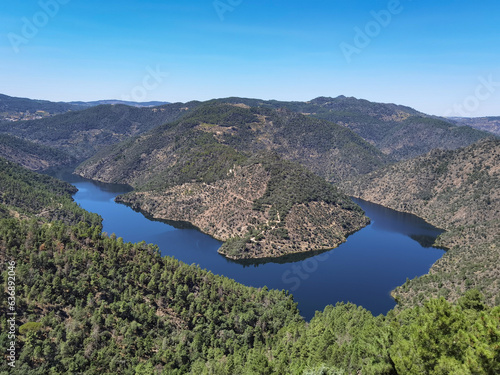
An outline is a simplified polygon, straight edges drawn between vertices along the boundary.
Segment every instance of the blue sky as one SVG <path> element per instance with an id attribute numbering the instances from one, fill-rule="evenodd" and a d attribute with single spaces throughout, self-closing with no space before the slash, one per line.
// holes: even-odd
<path id="1" fill-rule="evenodd" d="M 4 0 L 0 6 L 0 94 L 60 101 L 110 99 L 185 101 L 237 96 L 284 100 L 309 100 L 319 96 L 351 96 L 376 101 L 408 105 L 424 112 L 439 115 L 465 115 L 469 116 L 500 115 L 500 2 L 489 0 L 479 2 L 465 1 L 396 0 L 384 1 L 351 0 L 309 1 L 235 0 L 147 1 L 125 0 L 60 0 L 22 1 Z"/>

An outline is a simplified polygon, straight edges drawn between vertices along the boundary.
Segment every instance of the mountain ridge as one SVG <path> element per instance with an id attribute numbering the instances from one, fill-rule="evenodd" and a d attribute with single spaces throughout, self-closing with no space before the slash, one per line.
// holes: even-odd
<path id="1" fill-rule="evenodd" d="M 409 281 L 402 286 L 397 288 L 394 294 L 400 304 L 417 304 L 430 296 L 442 296 L 454 301 L 464 292 L 473 287 L 482 291 L 487 297 L 488 302 L 493 305 L 500 303 L 500 236 L 500 190 L 500 139 L 490 138 L 461 149 L 450 151 L 435 150 L 426 155 L 383 168 L 370 174 L 340 183 L 339 187 L 348 194 L 398 210 L 415 214 L 436 226 L 448 230 L 437 239 L 437 244 L 449 249 L 445 255 L 432 266 L 429 274 Z"/>

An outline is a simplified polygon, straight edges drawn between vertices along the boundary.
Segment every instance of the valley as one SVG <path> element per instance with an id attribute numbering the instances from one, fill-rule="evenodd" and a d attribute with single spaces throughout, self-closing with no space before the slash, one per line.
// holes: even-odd
<path id="1" fill-rule="evenodd" d="M 215 373 L 242 373 L 252 366 L 254 373 L 300 374 L 311 368 L 380 374 L 407 373 L 427 342 L 417 340 L 422 329 L 445 346 L 435 351 L 436 361 L 451 361 L 457 369 L 467 369 L 466 363 L 481 363 L 478 367 L 498 370 L 499 304 L 499 189 L 500 141 L 494 135 L 404 107 L 343 97 L 319 98 L 306 102 L 285 102 L 238 98 L 139 107 L 111 104 L 64 110 L 42 119 L 0 123 L 0 202 L 0 261 L 15 259 L 20 265 L 18 278 L 25 286 L 19 289 L 20 350 L 23 357 L 20 375 L 32 368 L 62 372 L 94 372 L 104 368 L 119 373 L 133 373 L 153 364 L 166 373 L 203 373 L 207 367 L 220 368 Z M 32 171 L 55 171 L 65 168 L 87 179 L 73 182 L 81 190 L 74 198 L 86 208 L 73 203 L 74 186 Z M 484 346 L 485 358 L 463 346 L 451 354 L 448 348 L 465 336 Z M 423 356 L 416 373 L 424 373 L 433 360 Z M 104 183 L 126 184 L 113 194 Z M 0 325 L 6 327 L 5 305 L 2 301 Z M 461 322 L 449 327 L 444 315 Z M 374 317 L 367 308 L 385 314 Z M 386 209 L 371 202 L 424 219 Z M 356 299 L 363 307 L 346 302 Z M 99 340 L 96 332 L 106 332 Z"/>

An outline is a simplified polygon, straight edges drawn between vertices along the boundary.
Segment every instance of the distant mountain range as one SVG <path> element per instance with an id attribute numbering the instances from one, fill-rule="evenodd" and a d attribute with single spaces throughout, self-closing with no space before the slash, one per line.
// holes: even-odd
<path id="1" fill-rule="evenodd" d="M 287 111 L 295 116 L 294 121 L 305 121 L 311 124 L 314 118 L 339 125 L 336 129 L 347 128 L 358 135 L 385 155 L 385 161 L 402 160 L 421 155 L 435 148 L 450 149 L 466 146 L 488 136 L 488 133 L 465 126 L 460 126 L 456 121 L 426 115 L 408 107 L 392 104 L 374 103 L 364 100 L 344 97 L 330 98 L 321 97 L 307 102 L 266 101 L 257 99 L 239 98 L 232 97 L 204 102 L 195 102 L 166 104 L 158 107 L 136 108 L 119 104 L 102 104 L 92 107 L 90 105 L 119 101 L 109 101 L 60 103 L 8 97 L 4 95 L 0 97 L 0 106 L 4 111 L 0 115 L 11 116 L 7 114 L 6 110 L 18 111 L 17 120 L 28 118 L 29 121 L 0 123 L 0 132 L 9 134 L 50 147 L 55 147 L 82 161 L 90 157 L 103 148 L 152 129 L 157 126 L 177 120 L 202 104 L 226 103 L 263 110 L 272 110 Z M 328 143 L 322 136 L 320 129 L 326 122 L 318 122 L 321 126 L 306 125 L 303 129 L 303 135 L 307 135 L 312 142 Z M 334 167 L 323 175 L 332 181 L 353 172 Z M 318 160 L 308 165 L 316 172 L 327 167 L 318 167 L 318 164 L 333 164 L 327 160 Z M 366 166 L 361 165 L 356 173 L 365 173 L 371 162 Z M 290 158 L 300 160 L 302 149 L 295 150 L 296 155 Z M 339 177 L 333 178 L 333 173 L 340 173 Z M 152 105 L 156 103 L 152 102 L 141 105 Z M 267 148 L 276 148 L 268 145 Z"/>
<path id="2" fill-rule="evenodd" d="M 67 153 L 77 160 L 82 161 L 92 156 L 102 148 L 119 142 L 158 126 L 175 120 L 189 110 L 191 104 L 172 104 L 164 106 L 149 108 L 140 108 L 122 105 L 102 105 L 77 111 L 70 111 L 50 117 L 29 121 L 7 122 L 0 123 L 0 132 L 16 136 L 25 140 L 51 147 Z"/>
<path id="3" fill-rule="evenodd" d="M 473 128 L 489 132 L 497 136 L 500 136 L 500 117 L 489 117 L 467 118 L 453 117 L 448 119 L 453 121 L 459 125 L 472 127 Z"/>
<path id="4" fill-rule="evenodd" d="M 142 108 L 145 107 L 154 107 L 163 105 L 171 103 L 169 102 L 156 101 L 144 102 L 136 102 L 130 101 L 116 100 L 110 99 L 112 100 L 101 100 L 87 102 L 75 101 L 67 103 L 73 105 L 86 108 L 100 105 L 104 105 L 108 104 L 115 105 L 119 104 L 121 105 L 125 105 Z"/>
<path id="5" fill-rule="evenodd" d="M 64 113 L 70 111 L 77 111 L 91 107 L 107 104 L 117 105 L 118 104 L 136 107 L 151 107 L 169 104 L 168 102 L 135 102 L 116 100 L 102 100 L 87 102 L 80 101 L 70 102 L 54 102 L 43 100 L 36 100 L 25 98 L 12 97 L 0 94 L 0 121 L 10 121 L 31 120 L 38 119 Z"/>

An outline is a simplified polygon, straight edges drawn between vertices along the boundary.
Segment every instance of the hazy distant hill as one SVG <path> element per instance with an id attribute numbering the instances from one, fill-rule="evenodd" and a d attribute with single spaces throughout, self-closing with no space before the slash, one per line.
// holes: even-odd
<path id="1" fill-rule="evenodd" d="M 500 136 L 500 117 L 489 117 L 467 118 L 454 117 L 449 119 L 458 124 L 489 132 L 498 136 Z"/>
<path id="2" fill-rule="evenodd" d="M 434 295 L 442 295 L 451 299 L 457 298 L 464 291 L 473 287 L 480 289 L 493 303 L 500 290 L 500 174 L 500 139 L 487 139 L 467 147 L 452 151 L 434 151 L 426 155 L 390 166 L 350 181 L 345 181 L 340 184 L 341 188 L 349 194 L 401 211 L 412 213 L 424 218 L 429 222 L 448 231 L 440 237 L 439 244 L 452 249 L 432 267 L 430 275 L 414 280 L 397 290 L 397 297 L 406 302 Z"/>
<path id="3" fill-rule="evenodd" d="M 29 120 L 43 118 L 70 111 L 83 109 L 81 107 L 67 103 L 59 102 L 57 103 L 44 100 L 36 100 L 25 98 L 10 97 L 10 96 L 0 94 L 0 121 L 12 121 Z"/>
<path id="4" fill-rule="evenodd" d="M 51 102 L 51 101 L 12 97 L 0 94 L 0 121 L 7 121 L 12 122 L 41 119 L 50 117 L 71 111 L 78 111 L 101 105 L 110 104 L 116 105 L 118 104 L 141 108 L 146 107 L 154 107 L 164 105 L 170 103 L 157 101 L 147 102 L 136 102 L 116 100 L 102 100 L 87 102 L 80 101 L 70 102 Z"/>
<path id="5" fill-rule="evenodd" d="M 218 100 L 223 102 L 242 103 L 252 106 L 259 106 L 275 108 L 286 108 L 290 110 L 337 123 L 350 129 L 375 146 L 387 155 L 398 160 L 406 159 L 424 154 L 436 148 L 447 149 L 454 149 L 472 144 L 478 140 L 489 136 L 490 134 L 464 126 L 459 126 L 443 118 L 427 115 L 408 107 L 394 104 L 376 103 L 351 97 L 340 96 L 336 98 L 319 97 L 308 102 L 294 102 L 266 101 L 255 99 L 227 98 Z"/>
<path id="6" fill-rule="evenodd" d="M 73 111 L 55 116 L 37 120 L 6 123 L 0 123 L 0 132 L 7 133 L 63 151 L 81 161 L 95 154 L 95 152 L 103 147 L 118 143 L 130 137 L 147 131 L 157 126 L 177 119 L 188 112 L 192 108 L 198 106 L 197 102 L 184 104 L 179 103 L 150 108 L 139 108 L 121 105 L 104 105 L 93 107 L 80 111 Z"/>
<path id="7" fill-rule="evenodd" d="M 163 105 L 170 104 L 169 102 L 157 101 L 143 102 L 139 102 L 127 101 L 111 99 L 112 100 L 102 100 L 86 102 L 81 101 L 77 101 L 69 102 L 68 104 L 74 105 L 85 108 L 101 105 L 111 104 L 116 105 L 118 104 L 131 106 L 136 107 L 154 107 Z"/>
<path id="8" fill-rule="evenodd" d="M 6 95 L 0 94 L 0 113 L 5 112 L 13 113 L 20 112 L 27 112 L 34 113 L 38 111 L 43 111 L 53 115 L 55 114 L 64 113 L 73 110 L 80 110 L 95 106 L 107 104 L 119 104 L 137 107 L 152 107 L 164 105 L 170 103 L 161 101 L 139 102 L 116 100 L 103 100 L 84 102 L 85 101 L 62 102 L 55 102 L 44 100 L 14 97 Z"/>

